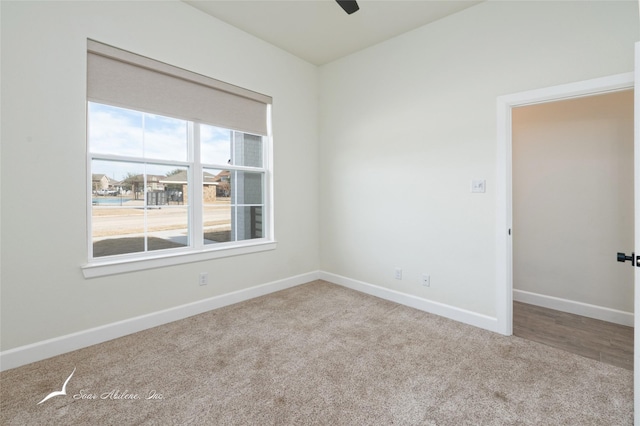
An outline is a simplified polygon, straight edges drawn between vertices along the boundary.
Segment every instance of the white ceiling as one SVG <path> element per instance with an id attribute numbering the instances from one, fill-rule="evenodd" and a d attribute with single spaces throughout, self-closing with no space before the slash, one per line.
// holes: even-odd
<path id="1" fill-rule="evenodd" d="M 233 1 L 217 0 L 182 0 L 187 4 L 260 38 L 316 65 L 324 64 L 467 8 L 483 1 L 443 0 L 358 0 L 360 10 L 348 16 L 334 0 L 237 0 Z"/>

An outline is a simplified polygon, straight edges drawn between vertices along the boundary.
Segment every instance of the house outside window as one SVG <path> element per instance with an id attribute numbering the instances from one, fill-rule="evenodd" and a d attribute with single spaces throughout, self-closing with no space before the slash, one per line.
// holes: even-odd
<path id="1" fill-rule="evenodd" d="M 238 254 L 273 248 L 273 225 L 271 194 L 271 177 L 270 98 L 109 46 L 89 40 L 87 121 L 89 200 L 89 254 L 84 276 L 93 276 L 97 266 L 140 263 L 125 270 L 145 269 L 145 260 L 176 258 L 170 264 L 207 258 Z M 110 272 L 103 267 L 96 275 Z M 113 273 L 123 272 L 118 267 Z"/>

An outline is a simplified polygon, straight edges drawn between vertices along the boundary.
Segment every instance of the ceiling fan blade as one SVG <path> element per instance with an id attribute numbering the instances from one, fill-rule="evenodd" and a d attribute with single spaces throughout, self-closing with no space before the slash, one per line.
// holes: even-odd
<path id="1" fill-rule="evenodd" d="M 359 7 L 356 0 L 337 0 L 336 1 L 342 8 L 349 15 L 359 10 Z"/>

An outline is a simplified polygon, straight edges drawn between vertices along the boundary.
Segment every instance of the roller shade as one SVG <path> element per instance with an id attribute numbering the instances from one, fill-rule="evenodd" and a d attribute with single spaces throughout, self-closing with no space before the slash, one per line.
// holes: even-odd
<path id="1" fill-rule="evenodd" d="M 87 70 L 87 96 L 90 101 L 205 123 L 216 126 L 259 135 L 267 135 L 267 109 L 272 101 L 270 97 L 217 80 L 100 43 L 88 40 Z"/>

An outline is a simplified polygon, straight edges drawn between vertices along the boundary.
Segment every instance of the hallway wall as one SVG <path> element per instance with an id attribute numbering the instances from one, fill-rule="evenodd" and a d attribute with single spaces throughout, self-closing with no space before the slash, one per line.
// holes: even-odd
<path id="1" fill-rule="evenodd" d="M 633 313 L 633 267 L 616 262 L 616 251 L 633 252 L 634 211 L 633 168 L 633 89 L 621 92 L 522 107 L 513 109 L 513 203 L 514 289 Z"/>

